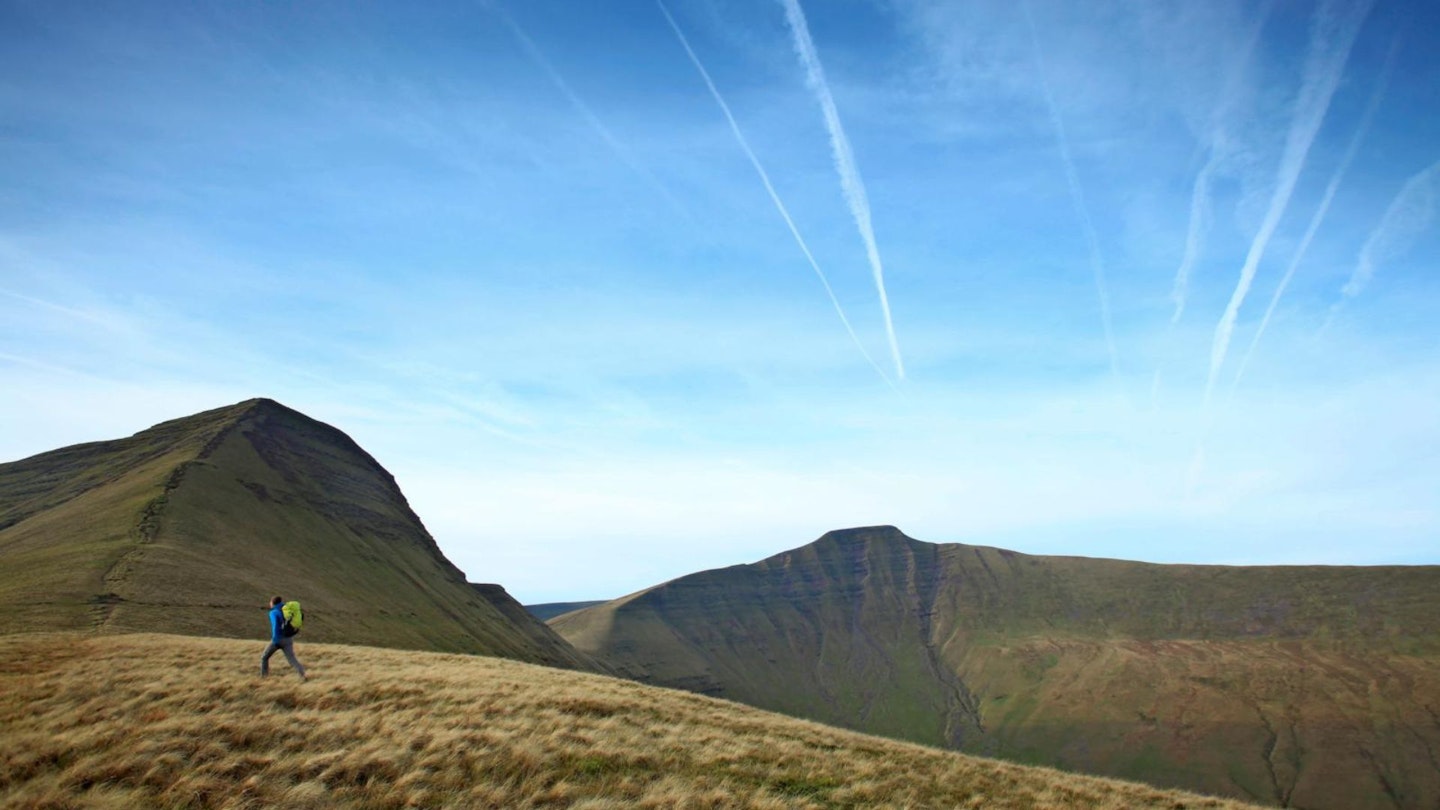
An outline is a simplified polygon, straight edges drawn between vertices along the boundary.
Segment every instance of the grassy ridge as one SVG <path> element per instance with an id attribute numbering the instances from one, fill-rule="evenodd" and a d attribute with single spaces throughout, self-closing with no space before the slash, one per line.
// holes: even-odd
<path id="1" fill-rule="evenodd" d="M 258 642 L 157 635 L 56 635 L 0 637 L 0 806 L 11 808 L 258 808 L 399 807 L 750 808 L 936 807 L 957 808 L 1241 808 L 1236 803 L 1044 769 L 1022 767 L 829 728 L 731 703 L 615 679 L 497 659 L 332 645 L 298 645 L 312 679 L 301 685 L 282 663 L 268 681 L 253 675 Z"/>
<path id="2" fill-rule="evenodd" d="M 0 582 L 0 632 L 69 628 L 251 637 L 265 632 L 269 597 L 278 593 L 305 603 L 307 639 L 498 655 L 562 666 L 600 668 L 522 610 L 499 586 L 473 587 L 441 553 L 387 471 L 342 432 L 268 400 L 253 400 L 159 425 L 128 439 L 67 449 L 0 466 L 0 548 L 0 563 L 8 573 Z"/>
<path id="3" fill-rule="evenodd" d="M 130 438 L 64 448 L 0 466 L 0 559 L 7 573 L 0 581 L 0 631 L 89 627 L 104 620 L 110 609 L 111 580 L 124 574 L 123 560 L 154 533 L 155 505 L 178 468 L 201 452 L 229 423 L 231 412 L 217 411 L 161 424 Z"/>
<path id="4" fill-rule="evenodd" d="M 1110 560 L 1030 556 L 993 548 L 916 542 L 888 526 L 831 533 L 814 543 L 750 565 L 693 574 L 617 601 L 556 618 L 551 624 L 580 649 L 602 657 L 630 676 L 851 728 L 968 751 L 1270 802 L 1320 808 L 1434 807 L 1440 800 L 1440 766 L 1429 752 L 1440 750 L 1440 567 L 1279 567 L 1165 566 Z"/>

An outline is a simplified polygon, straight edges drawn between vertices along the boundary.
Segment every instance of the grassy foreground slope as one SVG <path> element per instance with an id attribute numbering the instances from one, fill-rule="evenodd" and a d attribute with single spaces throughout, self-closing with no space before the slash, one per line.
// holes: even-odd
<path id="1" fill-rule="evenodd" d="M 836 725 L 989 755 L 1283 805 L 1310 808 L 1435 808 L 1440 798 L 1440 567 L 1251 567 L 1157 565 L 1111 560 L 1031 556 L 993 548 L 917 542 L 890 526 L 832 532 L 811 544 L 756 563 L 691 575 L 604 605 L 559 617 L 551 624 L 576 646 L 647 682 L 680 687 Z"/>
<path id="2" fill-rule="evenodd" d="M 175 636 L 54 634 L 0 637 L 0 806 L 8 808 L 260 808 L 394 807 L 755 808 L 907 807 L 912 808 L 1241 808 L 1238 803 L 982 759 L 830 728 L 722 701 L 611 678 L 490 658 L 333 645 L 297 645 L 312 677 L 303 685 L 284 667 L 263 682 L 252 673 L 260 643 Z"/>
<path id="3" fill-rule="evenodd" d="M 560 666 L 597 667 L 520 607 L 500 586 L 474 586 L 445 558 L 387 471 L 343 432 L 269 400 L 258 399 L 164 423 L 125 439 L 70 447 L 0 466 L 0 632 L 70 629 L 167 632 L 236 637 L 263 637 L 269 597 L 278 593 L 304 602 L 307 639 L 499 655 Z"/>

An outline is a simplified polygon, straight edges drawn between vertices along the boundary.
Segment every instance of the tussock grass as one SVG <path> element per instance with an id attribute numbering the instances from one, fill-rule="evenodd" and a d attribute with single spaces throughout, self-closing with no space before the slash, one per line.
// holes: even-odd
<path id="1" fill-rule="evenodd" d="M 940 807 L 971 808 L 1240 808 L 1244 805 L 1133 784 L 997 762 L 849 732 L 692 694 L 499 659 L 301 642 L 297 651 L 312 677 L 304 684 L 280 661 L 266 681 L 256 675 L 263 643 L 161 635 L 105 636 L 54 634 L 0 637 L 0 806 L 18 808 L 244 808 L 567 807 L 585 810 L 632 808 L 723 808 Z"/>

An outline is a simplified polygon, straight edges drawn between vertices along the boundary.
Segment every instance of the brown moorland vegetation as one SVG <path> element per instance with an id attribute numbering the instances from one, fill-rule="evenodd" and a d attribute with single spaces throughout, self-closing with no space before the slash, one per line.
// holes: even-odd
<path id="1" fill-rule="evenodd" d="M 683 688 L 837 726 L 983 755 L 1259 802 L 1318 810 L 1437 810 L 1440 802 L 1440 566 L 1232 566 L 1158 565 L 1117 560 L 1035 556 L 982 546 L 924 543 L 887 526 L 833 531 L 811 544 L 750 564 L 692 574 L 609 603 L 556 617 L 551 624 L 578 649 L 645 683 Z"/>
<path id="2" fill-rule="evenodd" d="M 681 691 L 494 658 L 307 643 L 296 645 L 312 679 L 302 684 L 281 661 L 264 682 L 254 672 L 263 643 L 162 635 L 47 634 L 0 637 L 0 806 L 18 808 L 480 807 L 697 808 L 959 807 L 964 808 L 1241 808 L 1247 805 L 1139 785 L 993 761 L 827 727 Z"/>

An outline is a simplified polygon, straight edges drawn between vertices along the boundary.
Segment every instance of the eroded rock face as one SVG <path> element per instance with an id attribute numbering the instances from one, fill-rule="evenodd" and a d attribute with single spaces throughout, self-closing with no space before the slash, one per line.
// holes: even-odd
<path id="1" fill-rule="evenodd" d="M 690 575 L 632 596 L 557 618 L 553 626 L 575 645 L 641 680 L 703 692 L 842 726 L 981 753 L 1294 806 L 1330 808 L 1433 807 L 1440 798 L 1440 768 L 1427 751 L 1440 751 L 1440 609 L 1440 567 L 1248 567 L 1155 565 L 1113 560 L 1031 556 L 989 547 L 919 542 L 888 526 L 831 532 L 815 542 L 756 563 Z"/>

